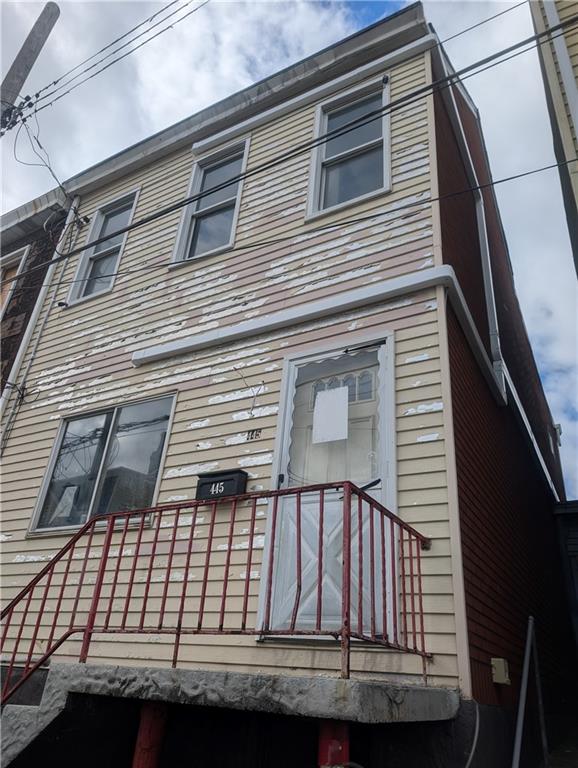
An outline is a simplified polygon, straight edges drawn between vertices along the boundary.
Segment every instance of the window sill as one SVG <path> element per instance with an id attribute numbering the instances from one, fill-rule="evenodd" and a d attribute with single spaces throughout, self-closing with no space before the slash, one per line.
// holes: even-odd
<path id="1" fill-rule="evenodd" d="M 387 186 L 353 199 L 344 202 L 329 208 L 322 209 L 307 213 L 304 220 L 305 223 L 314 222 L 322 218 L 348 209 L 387 194 L 391 193 L 391 186 Z"/>
<path id="2" fill-rule="evenodd" d="M 260 635 L 255 638 L 256 643 L 263 645 L 267 644 L 276 645 L 293 645 L 303 647 L 323 647 L 330 643 L 338 647 L 340 640 L 328 635 L 295 636 L 285 635 Z M 351 647 L 361 648 L 362 647 L 366 650 L 390 653 L 399 653 L 398 649 L 376 644 L 364 642 L 358 638 L 350 638 Z"/>
<path id="3" fill-rule="evenodd" d="M 25 535 L 25 539 L 43 538 L 67 535 L 72 536 L 82 529 L 86 522 L 79 525 L 61 526 L 48 529 L 39 529 L 29 530 Z M 97 522 L 94 531 L 96 533 L 105 532 L 107 527 L 107 519 Z M 151 528 L 152 524 L 152 519 L 154 515 L 150 514 L 144 522 L 143 529 Z M 134 522 L 130 522 L 128 526 L 128 530 L 134 529 L 140 527 L 140 522 L 136 519 Z M 123 528 L 123 524 L 119 524 L 118 528 L 119 532 Z"/>
<path id="4" fill-rule="evenodd" d="M 174 260 L 166 267 L 170 271 L 183 267 L 187 265 L 195 264 L 209 257 L 219 255 L 226 252 L 234 250 L 234 243 L 230 243 L 220 247 L 191 258 Z"/>
<path id="5" fill-rule="evenodd" d="M 104 296 L 112 292 L 112 287 L 109 289 L 85 296 L 80 297 L 72 299 L 67 299 L 65 306 L 61 306 L 62 309 L 68 309 L 87 302 L 96 298 Z"/>

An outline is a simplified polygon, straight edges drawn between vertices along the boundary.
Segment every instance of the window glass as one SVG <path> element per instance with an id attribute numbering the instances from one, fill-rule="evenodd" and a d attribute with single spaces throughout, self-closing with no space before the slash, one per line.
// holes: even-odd
<path id="1" fill-rule="evenodd" d="M 149 506 L 152 500 L 166 435 L 171 406 L 171 398 L 132 405 L 119 409 L 117 420 L 111 440 L 103 473 L 98 505 L 94 514 L 100 514 Z"/>
<path id="2" fill-rule="evenodd" d="M 16 276 L 18 271 L 18 264 L 2 269 L 1 276 L 2 283 L 1 290 L 0 309 L 4 308 L 7 299 L 13 285 L 13 280 Z"/>
<path id="3" fill-rule="evenodd" d="M 358 399 L 361 401 L 365 400 L 369 400 L 373 398 L 373 377 L 371 373 L 365 370 L 359 377 L 358 390 Z"/>
<path id="4" fill-rule="evenodd" d="M 105 214 L 98 234 L 94 239 L 99 239 L 127 226 L 129 222 L 133 205 L 133 198 L 124 205 Z M 96 252 L 109 249 L 116 246 L 120 246 L 124 236 L 124 232 L 96 246 L 94 250 Z"/>
<path id="5" fill-rule="evenodd" d="M 206 168 L 203 172 L 203 179 L 201 185 L 201 192 L 224 183 L 233 178 L 241 173 L 242 163 L 242 155 L 229 159 L 219 164 Z M 198 210 L 203 209 L 225 200 L 230 200 L 236 197 L 238 189 L 238 182 L 227 186 L 222 189 L 209 194 L 205 197 L 201 198 L 198 203 Z"/>
<path id="6" fill-rule="evenodd" d="M 288 468 L 288 481 L 290 486 L 295 486 L 349 480 L 360 485 L 368 482 L 378 476 L 377 455 L 379 440 L 378 402 L 376 398 L 362 402 L 351 398 L 352 391 L 355 387 L 355 378 L 367 372 L 372 382 L 378 368 L 378 351 L 373 350 L 344 354 L 318 362 L 311 362 L 299 367 L 294 396 Z M 315 416 L 315 395 L 321 391 L 347 386 L 349 390 L 347 439 L 324 442 L 315 442 L 313 428 Z M 349 385 L 353 378 L 353 387 Z"/>
<path id="7" fill-rule="evenodd" d="M 86 521 L 112 418 L 112 411 L 94 416 L 72 420 L 68 422 L 39 520 L 38 526 L 42 528 L 80 524 Z"/>
<path id="8" fill-rule="evenodd" d="M 381 138 L 382 134 L 382 119 L 375 119 L 365 124 L 361 125 L 329 140 L 326 145 L 325 157 L 329 158 L 333 156 L 360 146 L 368 142 Z M 359 119 L 371 112 L 382 108 L 382 97 L 380 93 L 357 103 L 329 113 L 327 120 L 327 132 L 334 131 L 351 122 Z"/>
<path id="9" fill-rule="evenodd" d="M 172 403 L 172 397 L 166 397 L 113 409 L 101 414 L 72 420 L 67 424 L 38 523 L 39 528 L 83 524 L 90 515 L 148 507 L 152 502 L 169 420 Z"/>
<path id="10" fill-rule="evenodd" d="M 189 259 L 230 245 L 233 239 L 233 223 L 239 196 L 240 181 L 236 181 L 214 192 L 210 192 L 190 207 L 193 209 L 187 236 L 189 240 L 188 249 L 179 257 Z M 236 178 L 242 171 L 244 148 L 236 154 L 211 164 L 201 164 L 196 172 L 201 176 L 200 183 L 195 187 L 202 193 Z"/>
<path id="11" fill-rule="evenodd" d="M 193 224 L 194 228 L 193 235 L 189 257 L 200 255 L 217 248 L 225 246 L 230 242 L 232 225 L 235 207 L 233 203 L 229 207 L 216 210 L 196 218 Z"/>
<path id="12" fill-rule="evenodd" d="M 113 274 L 115 270 L 118 253 L 113 253 L 91 261 L 90 271 L 85 286 L 83 294 L 86 296 L 106 290 L 110 285 L 113 279 Z"/>
<path id="13" fill-rule="evenodd" d="M 337 163 L 325 167 L 325 185 L 323 207 L 330 207 L 381 188 L 383 184 L 383 147 L 379 146 L 358 155 L 354 155 Z"/>
<path id="14" fill-rule="evenodd" d="M 346 375 L 343 380 L 343 386 L 346 386 L 348 389 L 348 398 L 349 402 L 354 402 L 356 399 L 356 380 L 354 375 Z"/>

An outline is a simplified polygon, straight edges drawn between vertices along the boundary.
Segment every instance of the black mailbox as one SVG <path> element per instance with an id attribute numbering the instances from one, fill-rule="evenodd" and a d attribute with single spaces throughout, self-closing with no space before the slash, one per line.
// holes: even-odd
<path id="1" fill-rule="evenodd" d="M 232 471 L 215 472 L 199 474 L 196 495 L 196 500 L 212 500 L 225 497 L 244 494 L 246 491 L 248 473 L 242 470 L 230 470 Z"/>

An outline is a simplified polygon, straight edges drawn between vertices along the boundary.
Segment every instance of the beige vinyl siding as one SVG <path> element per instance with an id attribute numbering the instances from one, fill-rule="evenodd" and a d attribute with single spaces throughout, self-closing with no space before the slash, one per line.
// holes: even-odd
<path id="1" fill-rule="evenodd" d="M 567 130 L 570 134 L 574 149 L 574 156 L 578 151 L 578 143 L 577 128 L 575 123 L 576 117 L 571 114 L 567 93 L 561 73 L 555 46 L 550 42 L 550 49 L 555 72 L 556 83 L 550 82 L 551 87 L 560 123 L 560 130 L 563 136 Z M 578 83 L 578 28 L 572 27 L 565 30 L 559 40 L 565 44 L 570 61 L 575 82 Z M 555 0 L 554 4 L 561 24 L 572 17 L 578 15 L 578 2 L 572 2 Z M 544 29 L 549 26 L 542 2 L 540 7 Z M 564 116 L 560 112 L 560 107 L 556 99 L 562 99 Z"/>
<path id="2" fill-rule="evenodd" d="M 246 388 L 237 376 L 233 366 L 244 359 L 243 376 L 250 382 L 266 381 L 267 390 L 255 402 L 256 413 L 263 408 L 278 409 L 282 357 L 309 344 L 330 343 L 343 337 L 354 323 L 357 331 L 396 329 L 396 395 L 398 460 L 398 502 L 400 515 L 433 540 L 432 550 L 423 554 L 426 645 L 435 656 L 429 667 L 431 683 L 455 685 L 456 665 L 445 478 L 443 411 L 416 415 L 417 407 L 440 399 L 440 369 L 437 333 L 437 310 L 433 291 L 380 307 L 350 312 L 346 316 L 295 327 L 220 349 L 171 361 L 171 365 L 153 364 L 149 375 L 161 375 L 170 381 L 176 366 L 183 368 L 190 362 L 189 385 L 180 390 L 163 475 L 159 501 L 192 499 L 199 463 L 217 468 L 237 467 L 248 457 L 258 462 L 249 468 L 251 489 L 268 488 L 276 422 L 275 413 L 248 419 L 234 418 L 246 413 L 252 398 L 246 395 L 225 404 L 209 402 L 217 394 L 226 397 Z M 242 669 L 277 669 L 286 673 L 337 672 L 340 654 L 336 648 L 276 642 L 257 643 L 251 638 L 184 638 L 179 665 Z M 20 503 L 6 501 L 4 533 L 12 537 L 4 543 L 4 588 L 7 599 L 67 540 L 65 535 L 22 539 L 28 520 Z M 171 637 L 156 637 L 149 643 L 140 638 L 111 637 L 93 642 L 90 659 L 164 664 L 169 662 L 172 651 Z M 400 675 L 405 679 L 421 680 L 421 659 L 409 655 L 356 649 L 352 663 L 354 673 L 379 676 Z M 50 434 L 25 467 L 7 462 L 4 481 L 7 492 L 33 483 L 38 487 L 56 434 L 57 420 L 51 419 Z M 233 552 L 232 572 L 237 581 L 229 605 L 239 611 L 246 549 Z M 227 446 L 225 441 L 250 429 L 262 428 L 260 440 Z M 208 366 L 223 368 L 218 385 L 194 377 Z M 242 547 L 247 540 L 247 518 L 240 515 L 234 544 Z M 207 611 L 216 610 L 219 583 L 212 583 Z M 59 655 L 73 659 L 80 641 L 66 643 Z M 218 522 L 215 535 L 225 544 L 229 520 Z M 6 460 L 22 454 L 22 448 L 12 441 Z M 252 582 L 252 609 L 256 608 L 259 581 L 256 577 Z M 265 534 L 265 515 L 257 517 L 256 536 Z M 162 582 L 163 570 L 160 565 L 153 575 L 156 590 Z M 257 558 L 251 568 L 260 576 L 261 565 Z M 130 548 L 136 534 L 131 532 L 125 546 Z M 199 525 L 199 537 L 206 537 L 206 526 Z M 161 388 L 162 393 L 171 391 L 170 384 Z M 228 356 L 228 365 L 216 362 Z"/>
<path id="3" fill-rule="evenodd" d="M 398 511 L 400 516 L 434 541 L 431 551 L 424 553 L 424 598 L 426 646 L 435 655 L 427 670 L 432 684 L 457 685 L 455 624 L 453 610 L 443 409 L 421 414 L 418 408 L 442 401 L 437 308 L 433 289 L 378 306 L 283 329 L 234 343 L 133 368 L 131 358 L 133 351 L 223 326 L 432 266 L 428 111 L 424 99 L 391 115 L 392 192 L 305 224 L 304 220 L 310 163 L 309 153 L 243 184 L 236 246 L 288 237 L 286 241 L 232 251 L 168 269 L 181 215 L 179 211 L 129 234 L 112 292 L 64 309 L 48 302 L 66 300 L 79 257 L 63 263 L 60 288 L 49 292 L 41 317 L 47 319 L 26 383 L 30 395 L 20 408 L 3 459 L 3 551 L 4 601 L 16 593 L 69 538 L 64 533 L 25 537 L 61 419 L 119 403 L 172 393 L 178 398 L 157 501 L 174 503 L 194 498 L 196 476 L 202 468 L 246 468 L 250 473 L 250 490 L 269 489 L 284 356 L 314 344 L 351 341 L 361 332 L 395 330 L 395 356 Z M 217 669 L 280 671 L 286 674 L 337 672 L 340 656 L 335 646 L 266 641 L 240 637 L 184 637 L 179 663 L 183 666 Z M 186 196 L 193 159 L 190 151 L 180 151 L 141 171 L 111 184 L 81 201 L 81 214 L 92 216 L 102 205 L 140 187 L 135 221 Z M 248 170 L 313 136 L 314 104 L 252 131 Z M 155 664 L 171 663 L 172 637 L 95 637 L 89 660 Z M 421 659 L 405 654 L 356 647 L 352 661 L 353 674 L 421 681 Z M 390 70 L 391 100 L 426 82 L 423 55 Z M 244 550 L 234 550 L 231 606 L 239 609 Z M 314 231 L 318 226 L 382 212 L 387 216 L 322 232 Z M 251 569 L 260 572 L 251 582 L 251 610 L 256 610 L 261 565 L 256 561 Z M 73 659 L 80 643 L 74 639 L 61 648 L 59 657 Z M 240 515 L 235 544 L 247 542 L 246 520 Z M 211 582 L 210 608 L 214 611 L 220 582 Z M 262 429 L 259 439 L 240 442 L 248 429 Z M 265 514 L 258 517 L 256 535 L 265 535 Z M 218 536 L 226 537 L 227 522 L 218 522 Z M 252 387 L 259 390 L 251 417 Z M 86 241 L 87 228 L 78 235 L 76 246 Z M 395 208 L 419 202 L 418 208 Z"/>

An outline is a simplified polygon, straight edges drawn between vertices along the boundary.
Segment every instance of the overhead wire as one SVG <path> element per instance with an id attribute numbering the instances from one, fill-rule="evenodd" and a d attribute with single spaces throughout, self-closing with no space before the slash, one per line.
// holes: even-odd
<path id="1" fill-rule="evenodd" d="M 185 198 L 103 237 L 98 238 L 53 259 L 49 263 L 53 264 L 94 247 L 112 238 L 141 227 L 240 181 L 265 172 L 307 152 L 312 148 L 380 118 L 384 115 L 403 109 L 428 95 L 432 95 L 453 86 L 462 81 L 479 74 L 534 49 L 544 36 L 548 38 L 547 42 L 555 37 L 552 33 L 556 31 L 560 34 L 571 25 L 578 26 L 578 14 L 547 31 L 534 35 L 486 57 L 444 77 L 417 89 L 391 102 L 384 107 L 370 112 L 335 129 L 294 147 L 284 154 L 231 178 L 227 181 Z M 44 267 L 46 262 L 20 273 L 22 276 Z M 556 167 L 557 163 L 540 169 L 533 169 L 529 174 Z M 331 226 L 342 226 L 346 223 L 342 221 Z M 14 279 L 7 278 L 0 285 L 10 282 Z M 246 247 L 259 247 L 253 243 Z"/>
<path id="2" fill-rule="evenodd" d="M 45 95 L 40 97 L 40 94 L 50 87 L 57 84 L 62 80 L 81 66 L 86 63 L 99 54 L 111 47 L 118 42 L 126 37 L 144 24 L 153 20 L 157 16 L 162 13 L 174 4 L 178 0 L 173 0 L 173 2 L 169 3 L 165 8 L 155 14 L 137 26 L 97 52 L 63 75 L 59 78 L 43 88 L 35 94 L 36 101 L 31 99 L 25 104 L 18 105 L 20 110 L 33 108 L 31 107 L 54 94 L 65 87 L 74 80 L 80 77 L 91 69 L 97 66 L 112 55 L 133 42 L 143 35 L 148 33 L 152 30 L 149 29 L 121 46 L 113 52 L 102 58 L 90 67 L 77 74 L 70 80 L 68 82 L 61 85 L 56 89 Z M 430 50 L 454 39 L 487 23 L 528 3 L 530 0 L 522 0 L 522 1 L 510 7 L 480 21 L 444 39 L 433 44 L 428 50 Z M 159 23 L 164 23 L 167 19 L 183 10 L 189 5 L 192 0 L 188 0 L 185 6 L 181 7 L 174 11 L 156 24 L 152 28 L 156 27 Z M 152 38 L 152 39 L 173 26 L 183 20 L 179 19 L 168 27 L 165 28 Z M 191 14 L 189 12 L 183 19 Z M 13 125 L 9 126 L 13 128 Z M 137 46 L 138 48 L 142 46 Z"/>
<path id="3" fill-rule="evenodd" d="M 35 100 L 31 106 L 35 106 L 49 98 L 73 83 L 76 80 L 100 65 L 106 60 L 149 33 L 158 26 L 164 23 L 173 16 L 179 13 L 189 6 L 195 0 L 187 0 L 183 5 L 145 31 L 126 42 L 79 73 L 69 80 L 63 83 L 53 90 Z M 157 33 L 144 41 L 138 46 L 132 49 L 122 56 L 114 60 L 111 64 L 115 63 L 157 37 L 164 32 L 169 30 L 207 4 L 210 0 L 206 0 L 198 6 L 180 18 L 176 19 Z M 85 78 L 71 89 L 72 90 L 90 78 Z M 94 74 L 97 74 L 110 66 L 108 65 Z M 32 108 L 27 106 L 24 108 Z"/>
<path id="4" fill-rule="evenodd" d="M 172 0 L 158 11 L 103 47 L 67 71 L 57 78 L 41 88 L 33 95 L 36 100 L 47 89 L 55 86 L 78 69 L 99 55 L 130 35 L 138 29 L 151 21 L 177 3 L 180 0 Z"/>
<path id="5" fill-rule="evenodd" d="M 69 81 L 61 85 L 53 91 L 41 97 L 36 101 L 31 100 L 23 105 L 15 108 L 15 114 L 11 117 L 10 122 L 0 130 L 0 137 L 21 122 L 26 121 L 30 115 L 25 115 L 24 110 L 34 108 L 35 112 L 40 112 L 72 92 L 81 85 L 90 80 L 144 46 L 195 13 L 209 3 L 211 0 L 204 0 L 197 6 L 179 18 L 172 21 L 171 23 L 121 55 L 113 59 L 95 72 L 74 83 L 74 81 L 99 65 L 108 58 L 134 42 L 138 39 L 166 21 L 171 16 L 183 10 L 194 0 L 187 0 L 186 4 L 147 30 L 121 46 L 84 70 Z M 50 102 L 37 105 L 51 96 L 55 96 Z M 57 93 L 63 89 L 69 85 L 68 89 L 61 93 Z"/>
<path id="6" fill-rule="evenodd" d="M 578 162 L 578 157 L 529 170 L 483 184 L 468 187 L 464 189 L 435 197 L 426 197 L 422 200 L 400 205 L 395 208 L 349 219 L 341 220 L 307 230 L 306 234 L 328 231 L 345 226 L 353 225 L 375 220 L 384 217 L 394 218 L 398 211 L 414 208 L 424 209 L 433 203 L 438 202 L 490 188 L 505 183 Z M 233 250 L 254 250 L 294 240 L 297 235 L 293 234 L 273 239 L 256 241 L 250 243 L 235 245 Z M 150 271 L 151 266 L 167 267 L 164 256 L 162 260 L 150 261 L 137 267 L 129 267 L 110 273 L 101 275 L 100 277 L 115 277 L 121 275 L 137 273 L 143 271 Z M 68 285 L 80 282 L 86 282 L 87 278 L 61 280 L 59 285 Z M 25 287 L 21 288 L 16 287 L 14 293 L 23 290 L 38 290 L 38 286 Z M 404 251 L 405 255 L 422 252 L 423 247 Z M 44 262 L 45 266 L 52 262 Z M 407 213 L 403 218 L 409 218 Z"/>

